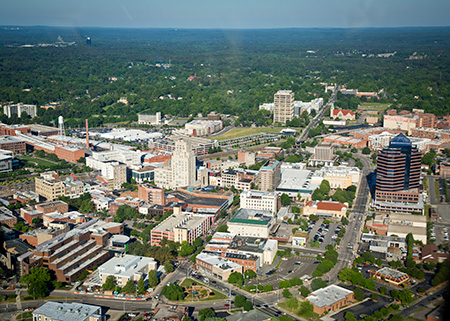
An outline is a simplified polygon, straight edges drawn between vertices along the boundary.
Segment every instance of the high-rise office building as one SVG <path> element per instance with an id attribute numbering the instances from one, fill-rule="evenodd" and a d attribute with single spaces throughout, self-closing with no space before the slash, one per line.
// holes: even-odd
<path id="1" fill-rule="evenodd" d="M 294 117 L 294 93 L 289 90 L 279 90 L 274 96 L 274 123 L 278 122 L 284 125 L 288 121 L 292 120 Z"/>
<path id="2" fill-rule="evenodd" d="M 177 187 L 184 187 L 193 186 L 196 181 L 196 158 L 194 153 L 190 142 L 182 139 L 176 141 L 172 159 L 173 185 Z"/>
<path id="3" fill-rule="evenodd" d="M 421 161 L 421 154 L 417 148 L 411 144 L 411 142 L 404 134 L 400 134 L 391 140 L 389 147 L 383 149 L 378 153 L 376 187 L 375 200 L 398 202 L 410 202 L 415 203 L 419 201 L 419 196 Z"/>

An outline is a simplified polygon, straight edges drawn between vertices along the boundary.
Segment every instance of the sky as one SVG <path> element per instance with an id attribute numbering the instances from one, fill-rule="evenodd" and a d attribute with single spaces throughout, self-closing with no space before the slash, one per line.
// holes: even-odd
<path id="1" fill-rule="evenodd" d="M 250 0 L 70 0 L 0 0 L 0 25 L 28 26 L 39 25 L 73 27 L 108 27 L 131 28 L 289 28 L 320 28 L 391 27 L 430 26 L 450 26 L 450 1 L 446 0 Z"/>

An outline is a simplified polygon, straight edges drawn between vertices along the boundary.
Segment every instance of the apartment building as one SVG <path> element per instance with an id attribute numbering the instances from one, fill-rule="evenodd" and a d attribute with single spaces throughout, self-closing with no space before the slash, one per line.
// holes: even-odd
<path id="1" fill-rule="evenodd" d="M 160 125 L 161 123 L 161 112 L 156 112 L 156 114 L 140 113 L 138 115 L 138 124 L 155 125 Z"/>
<path id="2" fill-rule="evenodd" d="M 111 253 L 104 248 L 108 245 L 108 240 L 111 234 L 119 234 L 117 232 L 123 232 L 123 224 L 102 222 L 97 218 L 78 226 L 72 230 L 57 236 L 39 245 L 33 250 L 23 255 L 18 258 L 21 269 L 21 275 L 30 273 L 31 268 L 38 266 L 42 266 L 47 268 L 55 273 L 57 281 L 68 283 L 74 282 L 86 269 L 91 269 L 95 266 L 98 266 L 105 262 L 111 257 Z"/>
<path id="3" fill-rule="evenodd" d="M 24 113 L 32 118 L 37 116 L 36 115 L 37 106 L 28 104 L 18 103 L 19 104 L 15 104 L 5 105 L 3 108 L 4 114 L 9 118 L 13 115 L 17 115 L 19 118 L 23 116 Z"/>
<path id="4" fill-rule="evenodd" d="M 313 154 L 308 161 L 308 164 L 314 166 L 322 165 L 329 166 L 333 166 L 334 162 L 336 162 L 338 157 L 335 153 L 335 149 L 332 143 L 330 142 L 324 142 L 320 144 L 319 144 L 314 148 L 314 152 Z"/>
<path id="5" fill-rule="evenodd" d="M 268 192 L 253 190 L 249 190 L 241 193 L 240 196 L 240 207 L 242 208 L 258 210 L 264 210 L 269 211 L 274 214 L 277 213 L 278 209 L 280 200 L 278 196 L 275 192 Z"/>
<path id="6" fill-rule="evenodd" d="M 295 108 L 294 107 L 294 93 L 289 90 L 281 90 L 274 94 L 274 113 L 273 111 L 274 119 L 274 123 L 280 123 L 283 125 L 285 125 L 287 121 L 291 121 L 294 117 Z"/>
<path id="7" fill-rule="evenodd" d="M 185 212 L 181 212 L 181 208 L 174 208 L 174 214 L 169 217 L 151 230 L 151 246 L 160 246 L 163 238 L 180 243 L 186 241 L 192 244 L 196 238 L 206 234 L 210 228 L 213 221 L 214 215 L 197 214 Z"/>
<path id="8" fill-rule="evenodd" d="M 159 187 L 154 186 L 150 184 L 140 184 L 138 187 L 138 197 L 139 199 L 144 201 L 149 204 L 153 204 L 164 205 L 166 204 L 165 195 L 164 189 Z"/>
<path id="9" fill-rule="evenodd" d="M 274 161 L 261 167 L 259 173 L 261 183 L 261 187 L 260 185 L 262 191 L 272 191 L 276 189 L 280 183 L 281 181 L 281 163 L 278 161 Z"/>

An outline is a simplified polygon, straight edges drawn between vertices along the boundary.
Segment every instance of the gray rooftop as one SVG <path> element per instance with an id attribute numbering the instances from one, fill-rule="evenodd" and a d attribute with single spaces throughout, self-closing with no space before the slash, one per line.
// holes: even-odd
<path id="1" fill-rule="evenodd" d="M 330 306 L 335 303 L 345 298 L 345 297 L 353 292 L 347 289 L 340 287 L 336 285 L 329 285 L 329 286 L 315 291 L 311 293 L 307 298 L 307 300 L 317 307 Z"/>
<path id="2" fill-rule="evenodd" d="M 89 317 L 100 318 L 101 314 L 101 307 L 91 305 L 76 303 L 63 303 L 53 302 L 49 301 L 51 302 L 47 302 L 37 309 L 32 312 L 33 316 L 37 316 L 41 315 L 49 318 L 53 320 L 76 321 L 84 321 L 89 320 Z"/>
<path id="3" fill-rule="evenodd" d="M 272 318 L 270 315 L 256 309 L 246 312 L 241 312 L 233 314 L 225 318 L 228 321 L 260 321 L 271 320 Z"/>

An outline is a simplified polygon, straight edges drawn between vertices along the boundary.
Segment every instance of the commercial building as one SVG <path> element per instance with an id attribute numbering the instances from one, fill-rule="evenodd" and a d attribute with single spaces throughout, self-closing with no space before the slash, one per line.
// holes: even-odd
<path id="1" fill-rule="evenodd" d="M 306 232 L 299 230 L 293 235 L 292 242 L 292 246 L 295 247 L 306 247 L 308 240 L 308 232 Z"/>
<path id="2" fill-rule="evenodd" d="M 372 252 L 384 253 L 388 253 L 389 248 L 393 248 L 406 249 L 406 245 L 405 238 L 393 236 L 382 235 L 366 233 L 363 233 L 361 237 L 361 241 L 369 244 L 369 250 Z"/>
<path id="3" fill-rule="evenodd" d="M 272 320 L 272 316 L 264 312 L 257 309 L 252 309 L 254 310 L 249 311 L 233 313 L 233 314 L 226 317 L 225 318 L 226 321 L 268 321 Z"/>
<path id="4" fill-rule="evenodd" d="M 218 214 L 222 210 L 226 209 L 231 206 L 234 197 L 233 193 L 229 191 L 213 193 L 214 192 L 198 191 L 191 191 L 182 189 L 178 189 L 175 191 L 170 193 L 166 201 L 169 200 L 170 195 L 170 202 L 177 202 L 183 204 L 183 206 L 189 207 L 192 211 L 200 213 L 201 212 L 211 213 Z"/>
<path id="5" fill-rule="evenodd" d="M 191 244 L 193 243 L 195 239 L 207 233 L 211 226 L 214 216 L 212 215 L 197 214 L 182 212 L 180 208 L 175 208 L 172 215 L 152 229 L 151 234 L 151 246 L 161 246 L 162 239 L 165 238 L 170 241 L 180 242 L 186 241 Z"/>
<path id="6" fill-rule="evenodd" d="M 277 213 L 279 205 L 280 200 L 278 196 L 275 192 L 268 192 L 253 190 L 249 190 L 241 193 L 240 196 L 240 206 L 241 208 L 258 210 L 262 210 L 269 211 L 274 214 Z"/>
<path id="7" fill-rule="evenodd" d="M 130 280 L 137 282 L 141 277 L 145 280 L 147 278 L 149 271 L 157 269 L 157 262 L 153 258 L 131 255 L 125 254 L 127 255 L 120 255 L 112 258 L 98 267 L 98 271 L 101 282 L 103 284 L 109 276 L 113 276 L 118 286 L 123 287 Z"/>
<path id="8" fill-rule="evenodd" d="M 17 217 L 15 217 L 12 211 L 11 211 L 7 208 L 2 206 L 1 208 L 0 206 L 0 224 L 4 224 L 12 228 L 14 227 L 14 226 L 17 222 Z"/>
<path id="9" fill-rule="evenodd" d="M 275 215 L 270 211 L 262 210 L 246 209 L 242 208 L 238 210 L 238 211 L 228 223 L 228 229 L 230 233 L 233 233 L 239 236 L 249 236 L 254 237 L 269 238 L 270 231 L 273 226 L 275 222 Z"/>
<path id="10" fill-rule="evenodd" d="M 146 166 L 142 166 L 138 165 L 139 166 L 132 166 L 127 170 L 128 172 L 128 176 L 131 180 L 132 179 L 138 183 L 141 184 L 145 182 L 150 182 L 154 180 L 154 173 L 155 167 L 150 165 Z"/>
<path id="11" fill-rule="evenodd" d="M 324 138 L 324 142 L 328 142 L 347 146 L 351 146 L 353 148 L 363 148 L 367 146 L 367 141 L 365 140 L 360 139 L 352 137 L 343 136 L 334 134 L 332 134 L 325 137 Z"/>
<path id="12" fill-rule="evenodd" d="M 45 173 L 41 173 L 40 176 L 35 178 L 35 192 L 49 201 L 57 200 L 60 196 L 65 196 L 65 187 L 63 181 L 60 180 L 58 175 L 54 172 L 47 172 Z"/>
<path id="13" fill-rule="evenodd" d="M 285 125 L 287 121 L 291 121 L 294 117 L 294 93 L 289 90 L 281 90 L 274 94 L 274 113 L 273 111 L 274 119 L 274 123 L 280 123 L 283 125 Z"/>
<path id="14" fill-rule="evenodd" d="M 123 224 L 115 223 L 107 223 L 103 222 L 98 219 L 94 219 L 86 223 L 80 225 L 72 230 L 57 236 L 39 245 L 33 250 L 23 255 L 18 258 L 21 268 L 21 275 L 30 273 L 31 268 L 38 266 L 42 266 L 50 270 L 55 272 L 57 281 L 68 283 L 74 282 L 86 269 L 91 269 L 95 266 L 99 266 L 110 258 L 111 254 L 105 248 L 108 244 L 108 240 L 111 234 L 118 234 L 123 233 Z"/>
<path id="15" fill-rule="evenodd" d="M 164 189 L 154 186 L 150 184 L 140 184 L 138 187 L 138 197 L 139 199 L 144 201 L 149 204 L 153 204 L 164 205 L 166 204 L 165 195 Z"/>
<path id="16" fill-rule="evenodd" d="M 304 169 L 304 164 L 283 164 L 281 168 L 281 181 L 279 185 L 275 191 L 279 194 L 285 193 L 292 199 L 296 199 L 300 197 L 300 199 L 310 199 L 313 192 L 319 186 L 323 179 L 323 174 L 317 175 L 317 171 L 308 170 Z"/>
<path id="17" fill-rule="evenodd" d="M 180 139 L 176 141 L 170 166 L 166 166 L 155 169 L 155 184 L 161 187 L 175 189 L 181 187 L 193 187 L 196 183 L 196 157 L 192 149 L 192 146 L 189 140 Z"/>
<path id="18" fill-rule="evenodd" d="M 196 256 L 196 264 L 199 270 L 205 274 L 210 275 L 217 278 L 221 280 L 228 280 L 230 274 L 234 272 L 243 273 L 243 266 L 226 259 L 222 257 L 202 252 Z"/>
<path id="19" fill-rule="evenodd" d="M 234 187 L 241 190 L 250 190 L 252 185 L 255 180 L 256 172 L 254 171 L 245 170 L 240 168 L 234 169 L 226 169 L 222 171 L 219 175 L 209 175 L 209 185 L 229 188 Z"/>
<path id="20" fill-rule="evenodd" d="M 313 166 L 323 165 L 328 166 L 333 166 L 334 162 L 336 162 L 338 157 L 335 153 L 335 149 L 332 143 L 330 142 L 324 142 L 322 143 L 317 145 L 314 149 L 314 153 L 310 158 L 307 163 Z"/>
<path id="21" fill-rule="evenodd" d="M 400 134 L 390 141 L 389 148 L 385 148 L 378 153 L 376 186 L 375 197 L 375 201 L 379 201 L 415 203 L 419 203 L 419 184 L 421 165 L 421 153 L 413 146 L 408 138 L 404 134 Z"/>
<path id="22" fill-rule="evenodd" d="M 208 136 L 214 133 L 219 131 L 223 128 L 223 124 L 221 120 L 193 120 L 190 122 L 185 124 L 185 129 L 188 135 L 190 136 L 197 137 Z"/>
<path id="23" fill-rule="evenodd" d="M 310 293 L 306 299 L 314 306 L 314 312 L 320 315 L 326 312 L 330 312 L 335 311 L 345 306 L 356 302 L 353 291 L 346 289 L 336 285 L 330 285 L 326 287 L 319 289 Z"/>
<path id="24" fill-rule="evenodd" d="M 0 123 L 0 136 L 14 136 L 16 135 L 16 131 L 18 131 L 24 134 L 30 133 L 31 131 L 30 127 L 25 125 L 8 125 Z"/>
<path id="25" fill-rule="evenodd" d="M 382 268 L 376 271 L 372 271 L 370 272 L 371 276 L 376 278 L 380 280 L 383 280 L 393 285 L 398 286 L 399 286 L 408 282 L 409 278 L 408 274 L 405 273 L 391 268 L 385 267 Z"/>
<path id="26" fill-rule="evenodd" d="M 278 161 L 274 161 L 261 167 L 259 173 L 261 183 L 261 187 L 260 185 L 262 191 L 272 191 L 276 189 L 280 183 L 281 181 L 281 163 Z"/>
<path id="27" fill-rule="evenodd" d="M 154 313 L 152 316 L 149 320 L 154 321 L 166 320 L 175 321 L 182 321 L 185 317 L 187 318 L 189 314 L 189 310 L 187 306 L 177 305 L 167 305 L 159 303 L 155 306 Z"/>
<path id="28" fill-rule="evenodd" d="M 0 136 L 0 149 L 3 150 L 10 151 L 16 154 L 17 153 L 25 153 L 26 149 L 26 146 L 25 141 L 17 137 L 13 136 Z"/>
<path id="29" fill-rule="evenodd" d="M 209 153 L 210 148 L 214 148 L 219 146 L 218 141 L 204 138 L 200 137 L 193 137 L 184 135 L 180 135 L 175 133 L 170 137 L 174 137 L 174 138 L 154 139 L 149 141 L 149 149 L 153 150 L 153 151 L 165 153 L 166 152 L 173 152 L 175 149 L 175 141 L 182 139 L 190 142 L 193 151 L 195 155 L 205 155 Z"/>
<path id="30" fill-rule="evenodd" d="M 156 114 L 140 113 L 138 115 L 138 124 L 155 125 L 160 125 L 161 123 L 161 112 L 156 112 Z"/>
<path id="31" fill-rule="evenodd" d="M 17 115 L 19 118 L 23 116 L 24 113 L 32 118 L 36 117 L 37 113 L 36 115 L 37 106 L 28 104 L 18 103 L 19 104 L 14 104 L 6 105 L 3 107 L 3 111 L 5 115 L 9 118 L 13 115 Z"/>
<path id="32" fill-rule="evenodd" d="M 13 157 L 14 159 L 13 153 L 12 151 L 2 150 L 0 150 L 0 173 L 9 172 L 11 172 L 13 169 Z"/>
<path id="33" fill-rule="evenodd" d="M 65 223 L 78 224 L 83 223 L 87 220 L 86 219 L 84 215 L 76 211 L 70 211 L 72 212 L 67 212 L 61 213 L 55 212 L 51 213 L 43 214 L 42 219 L 43 217 L 43 222 L 44 226 L 50 226 L 54 224 L 52 223 Z"/>
<path id="34" fill-rule="evenodd" d="M 212 253 L 214 252 L 221 256 L 225 253 L 242 254 L 246 256 L 248 262 L 250 261 L 254 262 L 254 256 L 259 259 L 255 262 L 260 264 L 257 269 L 262 267 L 263 265 L 272 264 L 277 254 L 278 248 L 278 244 L 277 240 L 265 239 L 258 237 L 237 236 L 237 234 L 216 232 L 210 241 L 205 247 L 205 251 Z M 240 261 L 242 258 L 239 258 Z"/>
<path id="35" fill-rule="evenodd" d="M 254 152 L 242 151 L 238 151 L 238 162 L 243 163 L 245 163 L 246 166 L 250 166 L 255 164 L 255 154 Z"/>
<path id="36" fill-rule="evenodd" d="M 419 240 L 426 244 L 427 240 L 426 223 L 426 216 L 422 215 L 404 214 L 399 214 L 392 213 L 388 214 L 376 214 L 373 219 L 366 221 L 366 228 L 371 232 L 378 234 L 406 238 L 408 233 L 413 233 L 414 239 Z"/>
<path id="37" fill-rule="evenodd" d="M 304 205 L 303 211 L 303 215 L 307 216 L 314 215 L 329 218 L 336 220 L 340 220 L 341 218 L 346 216 L 346 213 L 348 209 L 348 204 L 339 202 L 331 201 L 313 201 L 311 200 Z"/>
<path id="38" fill-rule="evenodd" d="M 48 301 L 38 308 L 32 312 L 33 321 L 59 321 L 64 320 L 69 321 L 102 321 L 107 319 L 102 315 L 102 308 L 98 306 L 91 305 L 74 302 L 70 303 L 62 303 L 58 302 Z"/>

